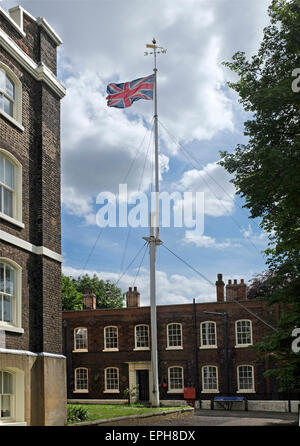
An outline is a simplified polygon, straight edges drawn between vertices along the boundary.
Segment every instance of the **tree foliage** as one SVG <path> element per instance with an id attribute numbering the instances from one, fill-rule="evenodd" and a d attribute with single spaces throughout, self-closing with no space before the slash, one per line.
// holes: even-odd
<path id="1" fill-rule="evenodd" d="M 250 118 L 245 122 L 244 134 L 248 137 L 248 144 L 238 144 L 234 153 L 221 152 L 221 163 L 234 176 L 233 180 L 237 193 L 245 199 L 245 207 L 249 209 L 251 218 L 261 217 L 261 227 L 269 234 L 270 242 L 266 251 L 269 275 L 259 280 L 261 289 L 270 304 L 281 303 L 282 313 L 278 330 L 258 346 L 259 351 L 277 358 L 280 362 L 280 367 L 267 371 L 280 379 L 282 389 L 300 389 L 300 356 L 291 351 L 291 332 L 295 326 L 300 327 L 300 100 L 300 94 L 293 90 L 292 85 L 295 84 L 294 70 L 300 67 L 300 1 L 274 0 L 269 8 L 270 25 L 264 29 L 264 37 L 257 54 L 248 61 L 244 52 L 235 53 L 231 61 L 224 64 L 238 75 L 238 82 L 230 82 L 229 86 L 238 93 L 240 101 Z"/>
<path id="2" fill-rule="evenodd" d="M 84 293 L 88 290 L 92 290 L 96 296 L 96 308 L 122 308 L 124 304 L 124 298 L 121 290 L 108 280 L 104 281 L 98 278 L 98 277 L 95 273 L 92 278 L 87 274 L 76 278 L 70 277 L 62 275 L 62 296 L 63 310 L 73 310 L 82 309 L 82 300 Z"/>

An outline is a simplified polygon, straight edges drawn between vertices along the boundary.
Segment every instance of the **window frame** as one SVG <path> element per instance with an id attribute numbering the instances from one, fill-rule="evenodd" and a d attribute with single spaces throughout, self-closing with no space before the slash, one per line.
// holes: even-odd
<path id="1" fill-rule="evenodd" d="M 256 393 L 255 388 L 255 379 L 254 370 L 254 366 L 250 364 L 241 364 L 237 366 L 237 392 L 235 393 Z M 240 386 L 240 376 L 239 371 L 241 367 L 247 367 L 251 368 L 252 372 L 252 388 L 250 389 L 241 389 Z"/>
<path id="2" fill-rule="evenodd" d="M 23 131 L 25 130 L 22 124 L 22 84 L 20 80 L 12 70 L 6 65 L 2 62 L 0 62 L 0 70 L 3 70 L 6 76 L 11 80 L 14 85 L 14 89 L 15 97 L 13 103 L 13 112 L 12 116 L 0 108 L 0 115 L 2 115 L 19 129 Z M 4 94 L 6 98 L 8 95 L 4 90 L 0 89 L 1 94 Z"/>
<path id="3" fill-rule="evenodd" d="M 88 328 L 86 327 L 75 327 L 73 332 L 74 340 L 74 348 L 73 352 L 88 352 Z M 86 348 L 77 348 L 76 331 L 78 330 L 85 330 L 86 332 Z"/>
<path id="4" fill-rule="evenodd" d="M 25 226 L 22 221 L 22 166 L 20 162 L 16 158 L 16 157 L 6 150 L 0 147 L 0 156 L 2 156 L 4 160 L 6 159 L 13 165 L 14 169 L 14 189 L 12 190 L 13 194 L 13 216 L 6 215 L 0 208 L 0 218 L 6 220 L 11 223 L 19 227 L 24 228 Z M 0 185 L 3 185 L 4 188 L 11 190 L 8 186 L 0 182 Z"/>
<path id="5" fill-rule="evenodd" d="M 89 377 L 88 368 L 84 367 L 78 367 L 74 369 L 74 388 L 73 393 L 88 393 L 89 391 Z M 87 388 L 85 389 L 78 389 L 77 386 L 77 374 L 79 370 L 85 370 L 86 372 L 86 378 Z"/>
<path id="6" fill-rule="evenodd" d="M 109 325 L 109 326 L 104 327 L 104 347 L 103 352 L 114 352 L 119 351 L 119 341 L 118 326 Z M 106 330 L 110 328 L 112 328 L 116 329 L 117 347 L 107 347 L 106 345 L 107 337 Z"/>
<path id="7" fill-rule="evenodd" d="M 219 393 L 219 370 L 218 366 L 210 364 L 209 364 L 202 366 L 201 374 L 202 380 L 202 389 L 201 393 Z M 204 369 L 206 368 L 214 368 L 216 371 L 216 388 L 214 389 L 206 389 L 204 385 L 205 381 L 204 380 Z"/>
<path id="8" fill-rule="evenodd" d="M 184 370 L 183 366 L 175 365 L 173 365 L 168 367 L 168 389 L 167 393 L 174 393 L 178 394 L 180 393 L 184 393 Z M 180 388 L 171 388 L 171 369 L 176 369 L 181 369 L 182 387 Z"/>
<path id="9" fill-rule="evenodd" d="M 15 293 L 14 297 L 15 301 L 14 306 L 14 318 L 12 322 L 7 322 L 0 320 L 0 330 L 19 333 L 24 333 L 24 329 L 22 327 L 22 267 L 12 260 L 4 257 L 0 257 L 0 263 L 6 264 L 14 270 L 14 283 Z M 8 294 L 1 291 L 2 295 Z"/>
<path id="10" fill-rule="evenodd" d="M 176 322 L 171 322 L 166 325 L 167 336 L 167 345 L 166 350 L 183 350 L 183 332 L 182 323 Z M 179 325 L 180 327 L 181 345 L 171 346 L 170 347 L 169 331 L 169 327 L 173 325 Z"/>
<path id="11" fill-rule="evenodd" d="M 120 393 L 120 385 L 119 372 L 119 368 L 114 366 L 109 366 L 104 369 L 104 392 L 102 393 Z M 118 388 L 116 389 L 108 389 L 107 386 L 107 371 L 109 370 L 117 370 L 117 380 Z"/>
<path id="12" fill-rule="evenodd" d="M 149 324 L 137 324 L 139 325 L 135 325 L 134 329 L 134 333 L 135 343 L 134 351 L 139 351 L 144 350 L 149 351 L 150 349 L 150 333 Z M 147 327 L 147 336 L 148 344 L 147 346 L 143 346 L 141 347 L 137 346 L 137 329 L 140 327 Z"/>
<path id="13" fill-rule="evenodd" d="M 206 321 L 202 321 L 200 324 L 200 349 L 205 349 L 216 348 L 218 347 L 217 342 L 217 325 L 215 321 L 212 321 L 208 320 Z M 214 328 L 215 342 L 214 344 L 209 344 L 205 345 L 203 342 L 203 337 L 202 328 L 204 325 L 205 324 L 213 324 Z"/>
<path id="14" fill-rule="evenodd" d="M 237 348 L 241 348 L 251 346 L 253 345 L 253 335 L 252 324 L 252 320 L 248 319 L 240 319 L 236 321 L 235 322 L 235 340 L 236 344 L 235 347 Z M 250 338 L 251 342 L 249 343 L 239 343 L 238 340 L 238 323 L 240 323 L 241 322 L 249 322 L 250 324 Z"/>

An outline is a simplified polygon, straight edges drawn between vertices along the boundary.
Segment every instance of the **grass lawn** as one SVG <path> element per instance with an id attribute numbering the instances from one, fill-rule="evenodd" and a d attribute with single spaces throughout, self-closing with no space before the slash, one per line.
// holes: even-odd
<path id="1" fill-rule="evenodd" d="M 88 417 L 85 421 L 90 421 L 131 415 L 137 415 L 151 413 L 155 412 L 175 409 L 179 409 L 179 407 L 161 407 L 157 408 L 145 407 L 144 405 L 136 403 L 138 404 L 124 405 L 113 405 L 91 404 L 68 404 L 68 407 L 85 408 L 88 412 Z M 68 424 L 71 424 L 75 422 L 80 422 L 80 419 L 75 421 L 69 421 Z M 180 406 L 180 408 L 189 407 L 187 406 Z"/>

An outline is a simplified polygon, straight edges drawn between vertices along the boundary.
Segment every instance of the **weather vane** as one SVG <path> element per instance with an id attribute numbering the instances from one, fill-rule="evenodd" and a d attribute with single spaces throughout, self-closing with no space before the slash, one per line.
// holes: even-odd
<path id="1" fill-rule="evenodd" d="M 148 51 L 144 52 L 144 56 L 148 56 L 149 55 L 154 54 L 155 62 L 156 62 L 156 55 L 159 54 L 165 54 L 167 51 L 167 49 L 165 49 L 162 47 L 156 45 L 156 39 L 154 38 L 153 37 L 152 44 L 146 44 L 146 48 L 153 49 L 153 51 L 149 52 Z M 156 65 L 156 63 L 154 64 Z M 158 50 L 160 51 L 157 51 Z"/>

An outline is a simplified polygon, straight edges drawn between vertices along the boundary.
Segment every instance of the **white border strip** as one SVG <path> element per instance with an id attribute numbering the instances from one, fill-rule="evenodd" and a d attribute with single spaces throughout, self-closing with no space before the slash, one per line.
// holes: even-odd
<path id="1" fill-rule="evenodd" d="M 25 37 L 26 35 L 22 28 L 17 25 L 17 24 L 10 15 L 7 14 L 5 10 L 1 7 L 0 8 L 0 14 L 8 20 L 8 21 L 18 32 L 22 37 Z M 16 8 L 12 8 L 12 10 L 19 8 L 17 6 Z"/>
<path id="2" fill-rule="evenodd" d="M 32 253 L 36 254 L 37 255 L 43 255 L 48 257 L 61 263 L 63 262 L 63 259 L 61 255 L 43 246 L 36 246 L 28 242 L 10 234 L 2 230 L 0 230 L 0 239 Z"/>
<path id="3" fill-rule="evenodd" d="M 38 65 L 23 51 L 20 48 L 15 42 L 0 29 L 0 45 L 32 75 L 35 79 L 39 81 L 43 81 L 61 98 L 65 97 L 66 92 L 65 88 L 59 81 L 55 75 L 42 63 Z"/>
<path id="4" fill-rule="evenodd" d="M 57 46 L 61 45 L 63 43 L 61 39 L 58 35 L 54 30 L 44 18 L 38 17 L 36 20 L 37 24 L 43 28 L 46 32 L 52 39 Z"/>
<path id="5" fill-rule="evenodd" d="M 46 352 L 34 353 L 30 351 L 23 350 L 19 350 L 11 349 L 0 348 L 0 353 L 21 355 L 32 356 L 36 357 L 39 356 L 50 357 L 64 359 L 66 358 L 66 356 L 59 354 L 50 353 Z"/>

